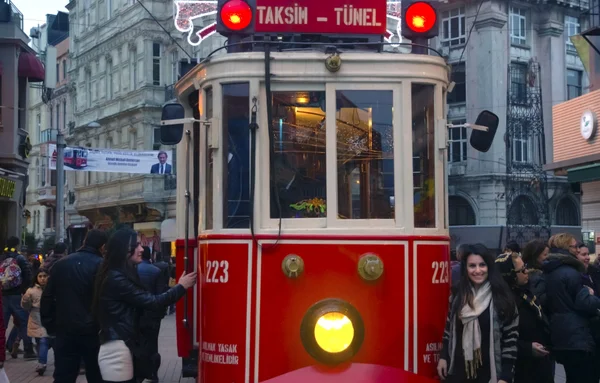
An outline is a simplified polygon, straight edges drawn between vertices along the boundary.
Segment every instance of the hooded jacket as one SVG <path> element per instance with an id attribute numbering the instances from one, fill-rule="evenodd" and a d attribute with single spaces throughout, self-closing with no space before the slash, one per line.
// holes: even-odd
<path id="1" fill-rule="evenodd" d="M 582 284 L 582 275 L 585 265 L 565 250 L 553 248 L 543 266 L 544 277 L 546 282 L 546 303 L 547 309 L 550 314 L 550 328 L 553 349 L 557 351 L 566 351 L 570 350 L 594 352 L 595 344 L 590 327 L 590 319 L 595 316 L 600 308 L 600 298 L 589 294 L 589 290 Z"/>

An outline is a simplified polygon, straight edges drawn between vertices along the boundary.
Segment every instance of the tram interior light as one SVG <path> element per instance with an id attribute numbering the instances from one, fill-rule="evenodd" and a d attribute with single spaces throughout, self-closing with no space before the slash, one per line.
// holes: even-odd
<path id="1" fill-rule="evenodd" d="M 481 152 L 487 152 L 490 148 L 493 142 L 499 123 L 499 119 L 497 115 L 489 111 L 485 110 L 478 115 L 475 125 L 483 126 L 488 128 L 488 131 L 477 130 L 473 130 L 470 140 L 470 143 L 473 148 Z"/>
<path id="2" fill-rule="evenodd" d="M 414 42 L 415 39 L 427 39 L 435 37 L 438 35 L 438 19 L 437 10 L 433 3 L 426 1 L 402 1 L 402 36 Z"/>
<path id="3" fill-rule="evenodd" d="M 354 337 L 354 327 L 351 320 L 344 314 L 337 312 L 331 312 L 321 316 L 317 321 L 314 331 L 316 341 L 320 348 L 329 353 L 338 353 L 347 349 L 351 344 Z"/>

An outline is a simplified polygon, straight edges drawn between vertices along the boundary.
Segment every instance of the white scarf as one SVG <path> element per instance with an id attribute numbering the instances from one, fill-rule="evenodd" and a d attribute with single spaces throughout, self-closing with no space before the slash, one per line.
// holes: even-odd
<path id="1" fill-rule="evenodd" d="M 477 369 L 482 365 L 481 336 L 481 331 L 478 319 L 481 314 L 489 307 L 492 300 L 492 294 L 490 282 L 488 280 L 476 290 L 472 288 L 474 296 L 473 303 L 473 309 L 466 303 L 462 308 L 459 317 L 463 325 L 462 344 L 465 361 L 466 374 L 468 379 L 475 378 Z"/>

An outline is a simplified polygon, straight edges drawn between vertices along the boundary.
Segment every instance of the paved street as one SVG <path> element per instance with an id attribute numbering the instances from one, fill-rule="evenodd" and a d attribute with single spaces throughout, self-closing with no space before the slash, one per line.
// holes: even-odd
<path id="1" fill-rule="evenodd" d="M 165 318 L 162 323 L 159 343 L 159 347 L 162 358 L 162 363 L 159 373 L 160 383 L 193 383 L 194 379 L 181 379 L 181 361 L 176 352 L 175 315 L 170 315 Z M 11 383 L 49 383 L 53 382 L 52 376 L 54 369 L 53 353 L 51 349 L 49 355 L 48 368 L 44 376 L 41 377 L 34 371 L 37 361 L 24 361 L 21 354 L 18 359 L 12 359 L 7 353 L 5 366 L 7 374 Z M 80 375 L 77 382 L 82 383 L 86 382 L 85 375 Z"/>
<path id="2" fill-rule="evenodd" d="M 170 315 L 165 318 L 162 323 L 159 344 L 160 352 L 163 360 L 159 373 L 160 383 L 193 383 L 194 379 L 181 379 L 181 361 L 176 352 L 175 315 Z M 52 374 L 54 370 L 53 361 L 53 352 L 49 351 L 49 358 L 48 369 L 43 377 L 38 376 L 34 371 L 37 361 L 24 361 L 21 354 L 18 359 L 12 359 L 7 353 L 7 360 L 5 364 L 7 375 L 12 383 L 53 383 Z M 555 383 L 565 383 L 565 378 L 564 371 L 561 365 L 557 365 L 556 376 Z M 80 375 L 77 382 L 82 383 L 86 382 L 85 375 Z"/>

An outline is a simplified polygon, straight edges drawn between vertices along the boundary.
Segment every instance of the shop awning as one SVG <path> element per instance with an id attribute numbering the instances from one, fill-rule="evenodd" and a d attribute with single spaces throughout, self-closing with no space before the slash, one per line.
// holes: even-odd
<path id="1" fill-rule="evenodd" d="M 600 163 L 595 163 L 597 164 L 593 164 L 574 168 L 568 169 L 568 182 L 573 183 L 590 182 L 600 180 Z"/>
<path id="2" fill-rule="evenodd" d="M 27 52 L 23 52 L 19 55 L 18 74 L 19 77 L 27 77 L 30 82 L 43 82 L 45 78 L 45 71 L 44 67 L 42 63 L 34 54 Z"/>

